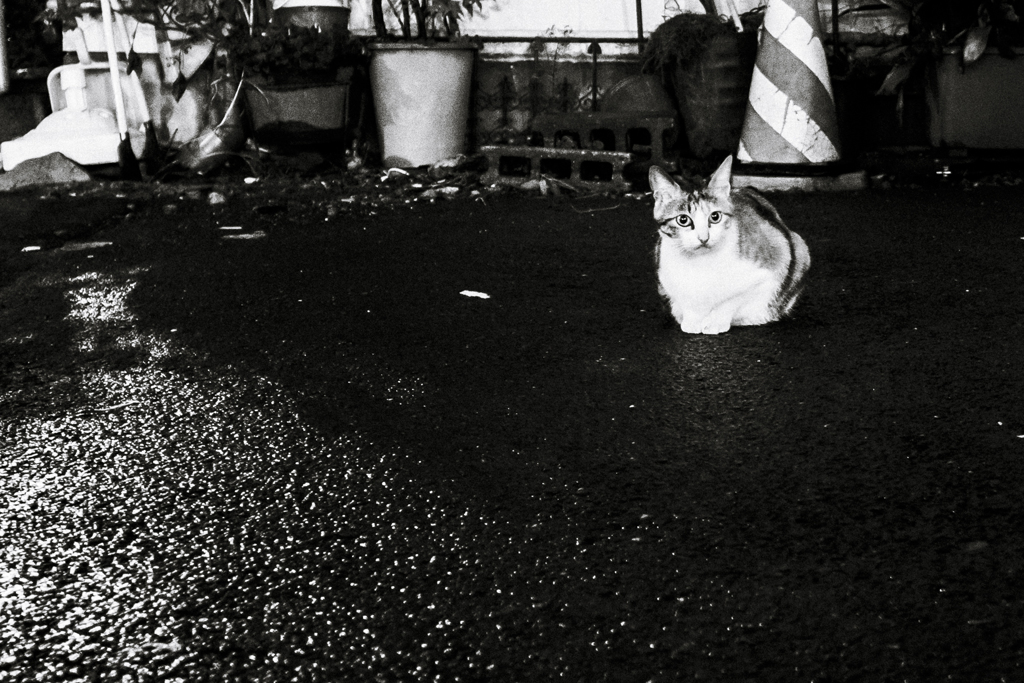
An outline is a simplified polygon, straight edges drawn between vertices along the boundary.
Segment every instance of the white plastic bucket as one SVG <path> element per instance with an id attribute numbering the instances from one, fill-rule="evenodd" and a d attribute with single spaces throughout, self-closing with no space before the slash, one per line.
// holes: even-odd
<path id="1" fill-rule="evenodd" d="M 461 44 L 439 44 L 428 46 L 416 44 L 385 44 L 372 45 L 370 74 L 378 125 L 383 163 L 387 167 L 413 167 L 427 165 L 465 152 L 470 88 L 476 46 Z"/>

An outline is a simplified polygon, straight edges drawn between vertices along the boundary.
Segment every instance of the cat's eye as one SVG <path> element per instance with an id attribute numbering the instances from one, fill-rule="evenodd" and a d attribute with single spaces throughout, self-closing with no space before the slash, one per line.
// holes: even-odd
<path id="1" fill-rule="evenodd" d="M 694 225 L 692 219 L 687 215 L 681 215 L 675 218 L 675 223 L 681 227 L 693 229 Z"/>
<path id="2" fill-rule="evenodd" d="M 720 211 L 712 211 L 709 216 L 709 222 L 713 224 L 721 222 L 723 215 Z"/>

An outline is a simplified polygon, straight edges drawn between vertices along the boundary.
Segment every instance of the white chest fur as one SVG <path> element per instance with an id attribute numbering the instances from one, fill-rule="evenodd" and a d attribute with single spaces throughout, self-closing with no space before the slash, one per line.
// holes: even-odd
<path id="1" fill-rule="evenodd" d="M 659 250 L 658 276 L 662 293 L 668 298 L 673 314 L 686 332 L 716 333 L 728 330 L 731 325 L 760 324 L 772 319 L 770 305 L 781 281 L 781 274 L 765 268 L 755 262 L 743 259 L 725 244 L 713 249 L 681 249 L 674 239 L 662 235 Z"/>

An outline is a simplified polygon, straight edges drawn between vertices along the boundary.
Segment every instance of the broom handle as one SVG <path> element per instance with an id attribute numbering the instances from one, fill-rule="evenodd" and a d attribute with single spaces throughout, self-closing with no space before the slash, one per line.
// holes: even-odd
<path id="1" fill-rule="evenodd" d="M 116 19 L 120 37 L 125 47 L 126 62 L 130 61 L 130 54 L 133 48 L 133 40 L 129 35 L 121 7 L 117 0 L 110 0 L 111 8 L 114 19 Z M 137 69 L 128 75 L 134 92 L 136 103 L 141 110 L 140 114 L 145 124 L 151 123 L 151 117 L 148 107 L 148 102 L 142 89 Z"/>
<path id="2" fill-rule="evenodd" d="M 127 133 L 128 129 L 118 61 L 113 32 L 113 19 L 109 0 L 100 0 L 103 23 L 103 29 L 114 98 L 115 110 L 119 132 L 123 138 Z"/>
<path id="3" fill-rule="evenodd" d="M 732 18 L 736 26 L 738 32 L 743 32 L 744 28 L 735 0 L 728 0 L 728 2 Z"/>
<path id="4" fill-rule="evenodd" d="M 725 7 L 727 11 L 726 13 L 733 23 L 738 32 L 743 32 L 743 27 L 742 22 L 736 5 L 734 0 L 725 0 Z"/>
<path id="5" fill-rule="evenodd" d="M 128 32 L 124 18 L 121 13 L 122 9 L 117 0 L 110 0 L 110 4 L 113 17 L 116 21 L 119 36 L 124 44 L 124 51 L 127 61 L 131 52 L 133 46 L 133 42 Z"/>

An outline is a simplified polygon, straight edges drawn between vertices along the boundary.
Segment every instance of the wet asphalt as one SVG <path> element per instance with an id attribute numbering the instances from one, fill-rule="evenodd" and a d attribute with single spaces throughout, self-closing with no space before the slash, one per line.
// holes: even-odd
<path id="1" fill-rule="evenodd" d="M 227 201 L 210 205 L 209 186 L 182 192 L 117 188 L 74 196 L 65 191 L 0 198 L 5 231 L 0 306 L 0 681 L 965 681 L 1024 681 L 1024 363 L 1024 190 L 1018 187 L 925 186 L 829 195 L 777 195 L 772 198 L 786 222 L 806 239 L 815 262 L 793 320 L 706 337 L 685 335 L 671 324 L 655 293 L 651 198 L 456 194 L 450 201 L 361 202 L 340 184 L 305 182 L 215 188 Z"/>

